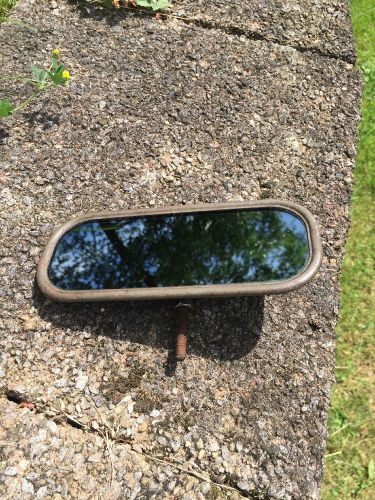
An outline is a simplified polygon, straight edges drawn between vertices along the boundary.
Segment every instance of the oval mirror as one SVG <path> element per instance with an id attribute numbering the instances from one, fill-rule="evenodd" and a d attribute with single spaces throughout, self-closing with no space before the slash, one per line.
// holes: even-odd
<path id="1" fill-rule="evenodd" d="M 81 216 L 66 223 L 55 232 L 42 255 L 37 274 L 38 283 L 43 292 L 55 300 L 71 301 L 114 300 L 268 294 L 285 292 L 301 286 L 314 276 L 321 262 L 321 246 L 316 224 L 311 214 L 305 209 L 295 204 L 273 200 L 257 202 L 221 204 L 94 214 Z"/>

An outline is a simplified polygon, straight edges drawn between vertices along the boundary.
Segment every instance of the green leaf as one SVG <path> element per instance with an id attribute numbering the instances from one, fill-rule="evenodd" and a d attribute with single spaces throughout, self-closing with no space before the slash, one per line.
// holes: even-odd
<path id="1" fill-rule="evenodd" d="M 33 65 L 31 69 L 32 73 L 32 76 L 33 80 L 39 84 L 39 86 L 43 86 L 47 75 L 47 71 L 43 70 L 45 69 L 40 69 Z"/>
<path id="2" fill-rule="evenodd" d="M 62 71 L 57 72 L 53 73 L 51 71 L 50 76 L 50 77 L 52 81 L 55 85 L 65 85 L 67 81 L 67 80 L 62 77 Z"/>
<path id="3" fill-rule="evenodd" d="M 56 60 L 52 62 L 52 67 L 51 71 L 47 72 L 52 82 L 56 85 L 66 85 L 66 84 L 68 80 L 67 80 L 62 77 L 62 73 L 64 72 L 65 68 L 63 64 L 59 64 Z"/>
<path id="4" fill-rule="evenodd" d="M 11 104 L 11 102 L 7 99 L 3 99 L 5 100 L 0 100 L 0 117 L 6 117 L 12 114 L 12 113 L 15 108 L 15 106 Z"/>
<path id="5" fill-rule="evenodd" d="M 169 0 L 137 0 L 137 5 L 141 7 L 150 8 L 154 11 L 167 9 L 171 7 L 171 4 Z"/>
<path id="6" fill-rule="evenodd" d="M 59 63 L 57 59 L 52 59 L 51 65 L 52 67 L 52 72 L 55 73 L 61 72 L 65 69 L 64 68 L 63 64 Z"/>

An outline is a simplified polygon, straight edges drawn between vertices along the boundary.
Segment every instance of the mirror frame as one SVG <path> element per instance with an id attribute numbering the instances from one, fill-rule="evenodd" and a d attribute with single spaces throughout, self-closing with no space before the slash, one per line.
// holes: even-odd
<path id="1" fill-rule="evenodd" d="M 305 208 L 295 203 L 278 200 L 258 200 L 260 201 L 218 203 L 198 205 L 145 209 L 97 212 L 80 215 L 59 226 L 54 232 L 46 245 L 39 262 L 37 270 L 37 281 L 39 288 L 46 296 L 55 301 L 66 302 L 122 301 L 128 300 L 177 299 L 241 296 L 279 294 L 292 291 L 302 286 L 312 279 L 318 271 L 322 260 L 322 248 L 317 224 L 311 213 Z M 217 285 L 198 285 L 161 287 L 70 291 L 59 289 L 50 282 L 48 275 L 48 268 L 56 246 L 63 235 L 72 228 L 80 223 L 109 218 L 134 217 L 181 213 L 223 211 L 248 208 L 253 209 L 281 209 L 299 217 L 305 224 L 307 228 L 310 256 L 306 265 L 295 277 L 284 280 L 255 283 L 223 284 Z"/>

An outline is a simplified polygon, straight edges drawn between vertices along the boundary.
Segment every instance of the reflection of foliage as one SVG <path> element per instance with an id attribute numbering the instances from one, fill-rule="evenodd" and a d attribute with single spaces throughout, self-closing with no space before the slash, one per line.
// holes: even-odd
<path id="1" fill-rule="evenodd" d="M 249 210 L 243 211 L 219 212 L 158 216 L 85 223 L 68 232 L 58 244 L 49 273 L 51 281 L 62 289 L 119 288 L 235 283 L 287 279 L 302 269 L 308 256 L 307 236 L 303 223 L 290 213 L 274 210 Z"/>

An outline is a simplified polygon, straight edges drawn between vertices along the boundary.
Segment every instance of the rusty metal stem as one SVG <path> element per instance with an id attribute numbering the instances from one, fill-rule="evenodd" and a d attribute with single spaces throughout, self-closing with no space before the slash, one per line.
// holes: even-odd
<path id="1" fill-rule="evenodd" d="M 176 344 L 176 357 L 177 361 L 183 361 L 187 354 L 188 330 L 188 322 L 189 310 L 191 309 L 191 305 L 187 303 L 181 303 L 176 306 L 177 307 L 178 321 L 177 337 Z"/>

